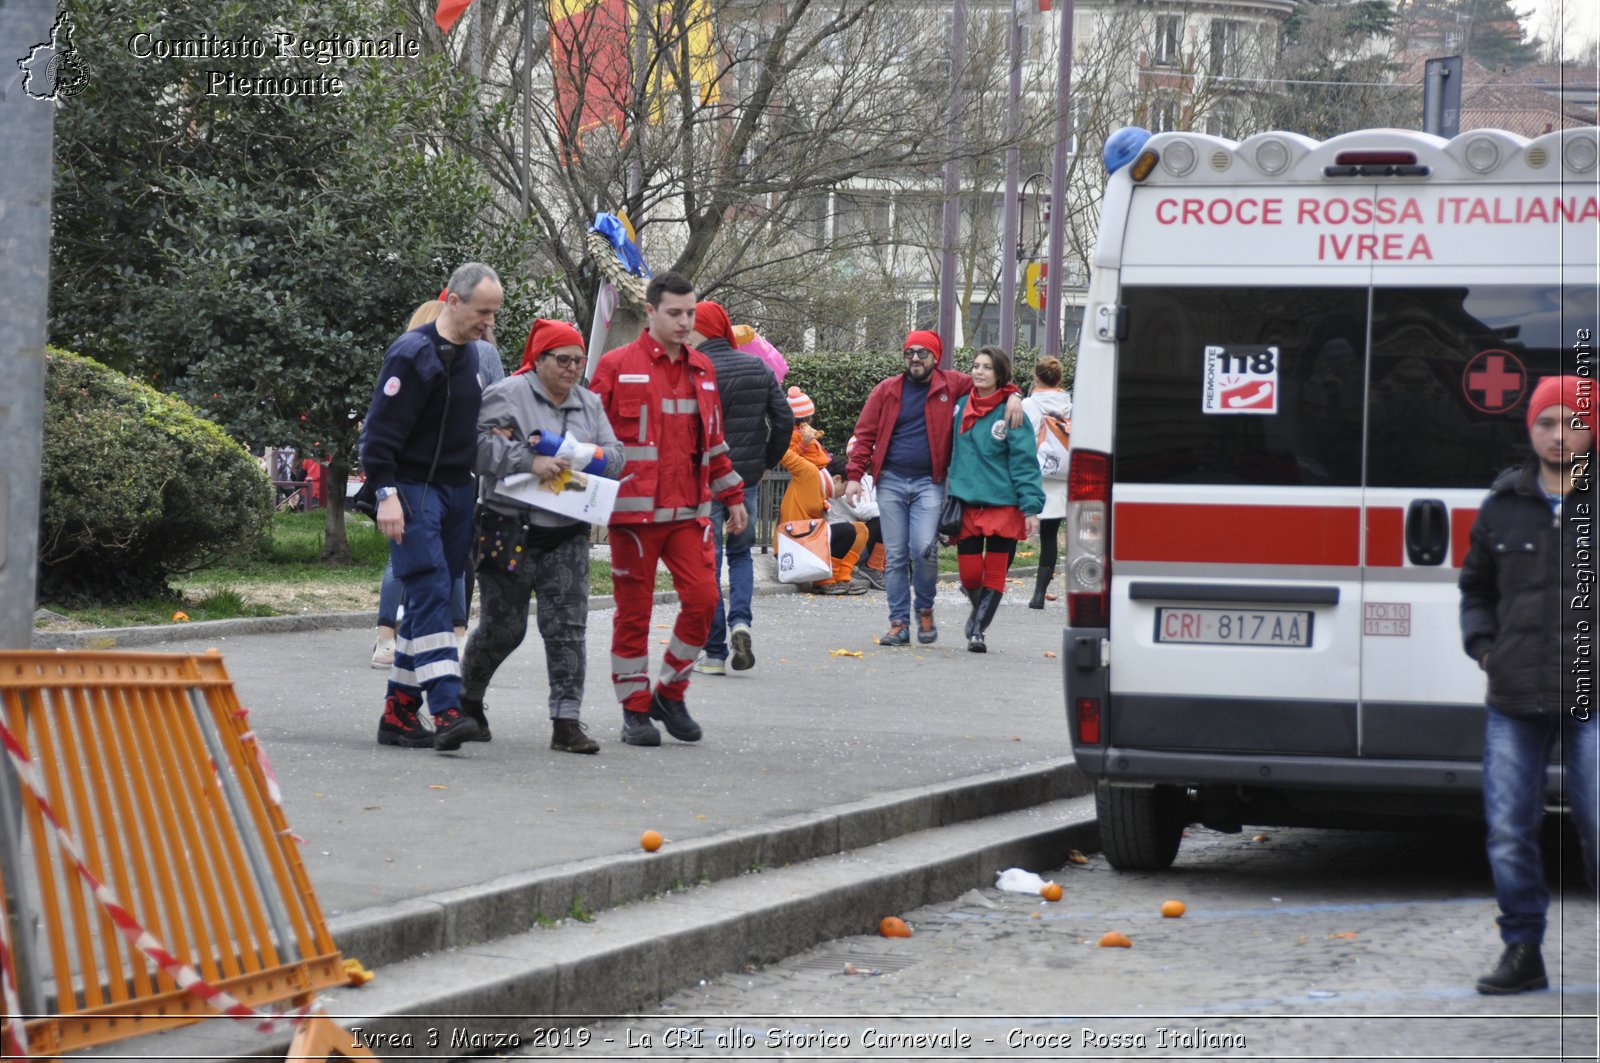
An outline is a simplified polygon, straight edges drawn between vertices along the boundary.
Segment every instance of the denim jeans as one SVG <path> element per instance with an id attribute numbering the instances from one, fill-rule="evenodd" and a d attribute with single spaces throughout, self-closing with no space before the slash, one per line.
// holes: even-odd
<path id="1" fill-rule="evenodd" d="M 1597 779 L 1600 769 L 1600 719 L 1580 721 L 1567 716 L 1527 718 L 1504 715 L 1490 708 L 1486 715 L 1483 796 L 1488 829 L 1487 850 L 1501 914 L 1497 920 L 1505 944 L 1543 942 L 1549 898 L 1540 842 L 1545 803 L 1545 767 L 1552 744 L 1559 739 L 1563 758 L 1566 798 L 1581 842 L 1581 858 L 1591 885 L 1595 880 L 1597 846 Z"/>
<path id="2" fill-rule="evenodd" d="M 744 531 L 737 536 L 725 537 L 724 529 L 729 510 L 722 502 L 712 500 L 710 516 L 715 543 L 715 577 L 719 590 L 719 598 L 705 648 L 706 659 L 725 661 L 729 653 L 727 638 L 731 625 L 752 624 L 753 572 L 752 548 L 755 542 L 755 523 L 753 518 L 753 500 L 749 506 L 752 516 Z M 725 555 L 728 575 L 728 587 L 725 597 L 720 590 Z"/>
<path id="3" fill-rule="evenodd" d="M 380 600 L 378 610 L 378 626 L 396 628 L 400 607 L 403 602 L 403 591 L 401 581 L 395 576 L 391 559 L 386 565 L 380 586 Z M 452 585 L 451 603 L 453 627 L 466 627 L 468 618 L 465 596 L 465 573 L 455 579 Z"/>
<path id="4" fill-rule="evenodd" d="M 936 593 L 938 570 L 937 524 L 944 499 L 944 487 L 929 476 L 904 478 L 885 470 L 877 482 L 877 497 L 885 554 L 885 588 L 888 596 L 890 621 L 909 622 L 912 589 L 917 609 L 932 609 Z"/>

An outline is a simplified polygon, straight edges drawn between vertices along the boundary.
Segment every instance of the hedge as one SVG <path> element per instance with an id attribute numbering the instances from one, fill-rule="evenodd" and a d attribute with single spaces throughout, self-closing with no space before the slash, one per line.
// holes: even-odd
<path id="1" fill-rule="evenodd" d="M 792 354 L 784 352 L 790 368 L 782 386 L 797 386 L 812 398 L 817 410 L 814 422 L 823 432 L 825 445 L 837 456 L 843 455 L 843 445 L 851 436 L 857 419 L 873 387 L 888 376 L 904 371 L 904 364 L 900 351 L 887 352 L 815 352 Z M 1025 393 L 1031 388 L 1033 367 L 1039 355 L 1035 349 L 1021 348 L 1014 353 L 1013 378 Z M 964 349 L 953 354 L 953 368 L 965 370 L 970 367 L 974 350 Z M 1066 378 L 1070 382 L 1076 356 L 1066 352 L 1062 357 Z"/>
<path id="2" fill-rule="evenodd" d="M 215 424 L 199 417 L 189 405 L 85 357 L 50 347 L 47 362 L 41 494 L 40 598 L 55 602 L 124 601 L 169 595 L 171 577 L 250 550 L 268 527 L 272 511 L 272 485 L 250 454 Z"/>

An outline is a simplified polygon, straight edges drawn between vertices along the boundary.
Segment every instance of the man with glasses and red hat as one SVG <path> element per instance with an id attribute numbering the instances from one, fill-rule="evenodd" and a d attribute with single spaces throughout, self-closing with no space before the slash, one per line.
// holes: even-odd
<path id="1" fill-rule="evenodd" d="M 912 593 L 914 589 L 918 643 L 929 644 L 937 640 L 934 610 L 938 570 L 938 523 L 950 461 L 955 401 L 972 390 L 973 379 L 965 373 L 938 368 L 943 346 L 937 332 L 913 329 L 903 344 L 904 371 L 879 383 L 870 394 L 855 427 L 856 445 L 850 450 L 845 501 L 853 507 L 862 495 L 861 477 L 869 471 L 874 479 L 886 557 L 885 580 L 889 609 L 889 630 L 877 640 L 883 646 L 909 645 Z M 1017 429 L 1024 420 L 1020 399 L 1013 395 L 1006 404 L 1006 424 Z"/>
<path id="2" fill-rule="evenodd" d="M 577 329 L 567 323 L 540 319 L 531 328 L 520 368 L 485 391 L 478 423 L 476 470 L 483 481 L 477 523 L 480 620 L 468 641 L 462 665 L 461 711 L 479 724 L 478 741 L 491 740 L 483 698 L 496 670 L 524 640 L 531 601 L 537 595 L 537 623 L 546 657 L 553 750 L 590 755 L 600 749 L 580 722 L 586 670 L 586 630 L 590 563 L 589 524 L 497 495 L 501 478 L 528 472 L 544 481 L 556 481 L 575 472 L 620 477 L 624 452 L 597 395 L 578 384 L 585 365 L 585 343 Z"/>
<path id="3" fill-rule="evenodd" d="M 1505 948 L 1496 968 L 1476 982 L 1480 994 L 1512 994 L 1549 987 L 1541 953 L 1549 899 L 1540 842 L 1546 804 L 1545 773 L 1552 747 L 1559 744 L 1566 795 L 1590 889 L 1596 886 L 1600 752 L 1594 678 L 1596 628 L 1600 623 L 1594 590 L 1594 531 L 1597 498 L 1594 461 L 1596 381 L 1572 375 L 1542 379 L 1531 395 L 1526 417 L 1533 453 L 1523 465 L 1500 474 L 1478 511 L 1460 576 L 1460 620 L 1465 651 L 1488 675 L 1483 782 L 1489 860 L 1500 912 L 1497 922 Z"/>

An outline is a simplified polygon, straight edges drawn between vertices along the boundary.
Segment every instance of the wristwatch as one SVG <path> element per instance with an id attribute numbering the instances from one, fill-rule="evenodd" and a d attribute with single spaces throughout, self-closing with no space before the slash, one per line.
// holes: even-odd
<path id="1" fill-rule="evenodd" d="M 375 490 L 375 495 L 376 499 L 381 502 L 386 500 L 397 492 L 397 488 L 391 486 L 389 487 L 381 487 Z"/>

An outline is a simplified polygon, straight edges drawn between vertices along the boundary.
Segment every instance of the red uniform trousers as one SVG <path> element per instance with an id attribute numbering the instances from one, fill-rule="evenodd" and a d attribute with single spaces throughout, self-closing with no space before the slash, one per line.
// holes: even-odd
<path id="1" fill-rule="evenodd" d="M 664 698 L 682 700 L 688 687 L 691 668 L 705 644 L 719 597 L 715 574 L 713 544 L 709 519 L 698 518 L 667 523 L 611 525 L 609 532 L 615 602 L 612 645 L 612 680 L 615 694 L 626 710 L 644 713 L 650 708 L 649 655 L 650 627 L 658 559 L 667 565 L 680 606 L 655 687 Z"/>

